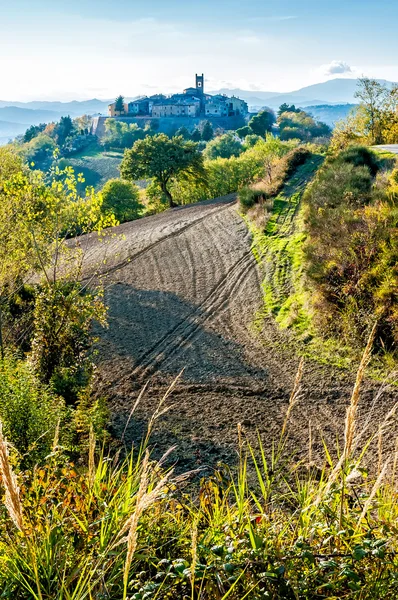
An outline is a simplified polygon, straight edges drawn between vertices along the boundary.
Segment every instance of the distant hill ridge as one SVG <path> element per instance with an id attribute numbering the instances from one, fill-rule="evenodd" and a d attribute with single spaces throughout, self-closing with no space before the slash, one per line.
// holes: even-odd
<path id="1" fill-rule="evenodd" d="M 221 93 L 238 96 L 247 102 L 252 110 L 258 110 L 263 107 L 267 106 L 276 110 L 283 103 L 294 104 L 305 109 L 310 108 L 312 113 L 319 119 L 331 124 L 345 116 L 356 102 L 355 94 L 358 80 L 350 78 L 337 78 L 302 88 L 288 93 L 224 88 L 208 92 L 212 94 Z M 0 143 L 5 143 L 11 138 L 21 133 L 21 125 L 29 126 L 43 122 L 57 121 L 63 116 L 69 115 L 75 117 L 85 114 L 106 114 L 108 105 L 111 100 L 102 100 L 95 98 L 90 100 L 66 102 L 56 101 L 37 101 L 25 102 L 0 100 Z M 394 83 L 384 80 L 377 81 L 391 87 Z M 330 110 L 335 104 L 336 110 Z M 129 101 L 135 98 L 125 98 Z"/>

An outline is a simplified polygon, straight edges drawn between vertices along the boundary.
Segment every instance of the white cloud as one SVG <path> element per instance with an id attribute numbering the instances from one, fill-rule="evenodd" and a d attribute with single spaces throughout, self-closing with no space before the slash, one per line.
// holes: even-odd
<path id="1" fill-rule="evenodd" d="M 325 75 L 328 76 L 339 74 L 343 74 L 354 73 L 351 67 L 347 62 L 334 60 L 328 64 L 322 66 L 322 70 Z"/>

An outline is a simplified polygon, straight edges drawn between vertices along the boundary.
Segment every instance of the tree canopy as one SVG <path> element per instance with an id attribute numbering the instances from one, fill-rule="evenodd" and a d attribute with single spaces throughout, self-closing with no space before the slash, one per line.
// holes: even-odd
<path id="1" fill-rule="evenodd" d="M 251 129 L 251 132 L 262 137 L 264 137 L 267 132 L 271 132 L 274 124 L 276 120 L 275 115 L 272 110 L 262 110 L 251 118 L 248 125 Z"/>
<path id="2" fill-rule="evenodd" d="M 237 139 L 235 135 L 231 133 L 226 133 L 213 139 L 208 143 L 204 152 L 205 158 L 212 160 L 219 158 L 229 158 L 233 156 L 238 156 L 242 153 L 243 149 L 241 142 Z"/>
<path id="3" fill-rule="evenodd" d="M 131 182 L 120 179 L 111 179 L 107 181 L 102 190 L 102 209 L 104 213 L 112 213 L 119 222 L 123 222 L 133 220 L 139 217 L 145 207 L 139 202 L 139 188 Z"/>
<path id="4" fill-rule="evenodd" d="M 205 172 L 202 154 L 198 151 L 197 144 L 191 141 L 186 141 L 181 137 L 168 138 L 164 133 L 137 141 L 131 149 L 126 151 L 120 168 L 122 177 L 127 180 L 146 179 L 153 179 L 160 187 L 163 193 L 168 200 L 170 207 L 176 206 L 170 191 L 170 185 L 175 178 L 205 180 Z"/>

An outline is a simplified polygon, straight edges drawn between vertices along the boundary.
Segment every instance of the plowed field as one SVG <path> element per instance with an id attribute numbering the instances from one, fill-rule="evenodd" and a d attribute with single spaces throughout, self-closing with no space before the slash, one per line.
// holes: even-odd
<path id="1" fill-rule="evenodd" d="M 109 307 L 109 328 L 99 332 L 98 357 L 98 391 L 109 399 L 114 434 L 121 437 L 129 414 L 140 390 L 147 381 L 148 387 L 125 433 L 126 441 L 139 439 L 165 390 L 178 374 L 183 373 L 166 403 L 174 405 L 157 423 L 152 439 L 161 451 L 177 443 L 175 457 L 183 467 L 199 464 L 213 465 L 219 460 L 233 462 L 237 445 L 237 424 L 241 423 L 246 434 L 254 440 L 258 432 L 269 449 L 273 438 L 278 437 L 299 361 L 270 320 L 260 334 L 253 326 L 256 313 L 262 306 L 261 276 L 251 250 L 251 239 L 245 223 L 238 214 L 234 195 L 211 201 L 172 210 L 114 228 L 102 242 L 92 235 L 81 239 L 86 255 L 87 278 L 100 270 L 105 287 L 105 300 Z M 352 374 L 308 363 L 305 367 L 302 398 L 294 410 L 290 426 L 290 444 L 304 456 L 308 453 L 309 425 L 311 420 L 314 457 L 322 447 L 321 437 L 331 440 L 340 432 L 352 384 Z M 362 419 L 371 414 L 374 422 L 393 405 L 394 393 L 385 391 L 370 413 L 378 385 L 368 383 L 362 399 Z"/>

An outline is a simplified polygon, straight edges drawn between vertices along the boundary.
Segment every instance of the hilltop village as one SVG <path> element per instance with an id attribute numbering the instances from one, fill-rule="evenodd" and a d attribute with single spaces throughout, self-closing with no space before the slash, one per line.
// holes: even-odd
<path id="1" fill-rule="evenodd" d="M 113 102 L 108 107 L 108 117 L 151 117 L 155 118 L 174 117 L 188 117 L 195 118 L 203 116 L 208 117 L 228 117 L 247 116 L 249 107 L 245 101 L 234 96 L 230 97 L 220 94 L 214 95 L 206 94 L 204 90 L 204 75 L 195 75 L 195 87 L 188 87 L 181 93 L 168 96 L 160 94 L 148 97 L 142 97 L 126 103 Z"/>

